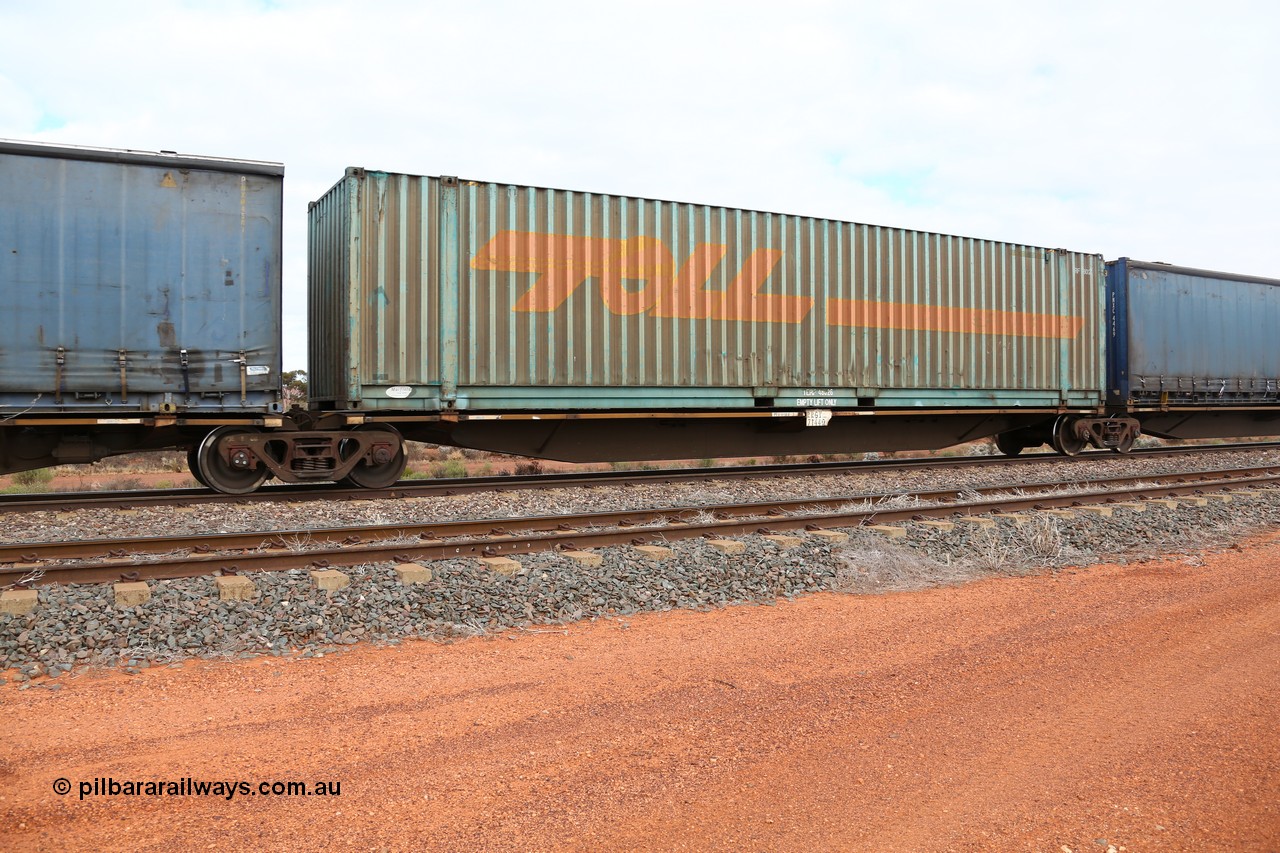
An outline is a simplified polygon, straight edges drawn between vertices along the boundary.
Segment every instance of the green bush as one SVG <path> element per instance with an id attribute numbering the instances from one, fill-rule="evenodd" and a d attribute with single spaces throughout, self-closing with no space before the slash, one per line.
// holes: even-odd
<path id="1" fill-rule="evenodd" d="M 431 476 L 435 478 L 462 478 L 467 476 L 467 471 L 465 462 L 461 459 L 450 459 L 445 461 L 433 463 L 431 467 Z"/>
<path id="2" fill-rule="evenodd" d="M 13 475 L 14 482 L 19 485 L 26 487 L 37 487 L 46 486 L 51 483 L 54 477 L 53 470 L 46 468 L 35 469 L 19 472 Z"/>

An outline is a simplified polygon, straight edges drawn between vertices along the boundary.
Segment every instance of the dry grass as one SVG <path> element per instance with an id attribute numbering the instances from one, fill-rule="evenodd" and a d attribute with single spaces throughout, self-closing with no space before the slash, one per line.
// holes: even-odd
<path id="1" fill-rule="evenodd" d="M 711 511 L 704 510 L 681 517 L 680 520 L 690 525 L 709 525 L 717 523 L 720 519 Z"/>
<path id="2" fill-rule="evenodd" d="M 1068 558 L 1068 549 L 1063 539 L 1060 519 L 1050 516 L 1033 516 L 1029 521 L 1012 532 L 1012 538 L 1002 535 L 994 528 L 985 528 L 977 532 L 970 541 L 965 563 L 981 573 L 992 574 L 1024 574 L 1043 567 L 1061 565 Z"/>
<path id="3" fill-rule="evenodd" d="M 893 511 L 918 508 L 926 505 L 917 496 L 905 494 L 901 494 L 877 498 L 876 500 L 866 499 L 859 501 L 852 501 L 841 504 L 836 508 L 836 512 L 849 514 L 868 513 L 883 511 Z"/>
<path id="4" fill-rule="evenodd" d="M 958 584 L 976 577 L 976 572 L 958 564 L 940 562 L 916 550 L 882 539 L 873 543 L 852 538 L 836 553 L 838 564 L 832 589 L 839 592 L 854 593 L 879 593 Z"/>
<path id="5" fill-rule="evenodd" d="M 0 586 L 0 590 L 8 590 L 22 588 L 28 585 L 33 585 L 45 576 L 45 571 L 40 569 L 32 569 L 23 574 L 20 578 L 10 583 Z"/>
<path id="6" fill-rule="evenodd" d="M 310 534 L 293 534 L 289 535 L 276 537 L 280 546 L 292 553 L 300 553 L 319 547 L 319 543 L 314 542 Z M 271 545 L 265 543 L 261 550 L 271 550 Z"/>
<path id="7" fill-rule="evenodd" d="M 947 555 L 940 559 L 921 550 L 871 533 L 855 531 L 848 542 L 836 549 L 837 570 L 832 589 L 839 592 L 860 593 L 878 593 L 954 585 L 988 575 L 1024 575 L 1049 567 L 1059 566 L 1086 556 L 1074 553 L 1065 543 L 1060 520 L 1051 516 L 1035 517 L 1016 529 L 984 528 L 975 531 L 959 556 Z"/>

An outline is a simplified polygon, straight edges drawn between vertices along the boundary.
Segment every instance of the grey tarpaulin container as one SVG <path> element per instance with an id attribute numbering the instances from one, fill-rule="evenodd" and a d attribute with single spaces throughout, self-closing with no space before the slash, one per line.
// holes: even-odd
<path id="1" fill-rule="evenodd" d="M 1084 407 L 1100 405 L 1103 392 L 1103 263 L 1098 255 L 820 219 L 599 194 L 349 169 L 344 179 L 310 207 L 309 275 L 312 400 L 334 408 L 434 411 L 757 409 L 762 406 L 898 409 L 920 407 Z"/>
<path id="2" fill-rule="evenodd" d="M 1113 311 L 1109 363 L 1109 397 L 1114 405 L 1228 407 L 1280 403 L 1280 280 L 1123 259 L 1108 263 L 1109 302 Z"/>
<path id="3" fill-rule="evenodd" d="M 279 411 L 281 354 L 281 227 L 283 166 L 272 163 L 0 141 L 0 396 L 0 410 L 78 412 Z"/>

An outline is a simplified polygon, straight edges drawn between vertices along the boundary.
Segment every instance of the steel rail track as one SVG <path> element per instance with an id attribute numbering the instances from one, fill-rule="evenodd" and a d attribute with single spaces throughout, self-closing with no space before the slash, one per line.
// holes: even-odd
<path id="1" fill-rule="evenodd" d="M 1119 502 L 1135 498 L 1167 497 L 1280 484 L 1280 466 L 1133 477 L 1119 477 L 1069 483 L 1009 484 L 978 489 L 917 491 L 906 496 L 938 504 L 891 509 L 873 504 L 901 495 L 859 495 L 778 502 L 757 502 L 708 507 L 681 507 L 492 520 L 471 520 L 388 527 L 350 527 L 285 532 L 149 538 L 130 543 L 115 540 L 75 543 L 47 543 L 7 546 L 0 553 L 0 561 L 18 560 L 0 568 L 0 584 L 43 571 L 37 583 L 73 583 L 123 579 L 155 579 L 262 570 L 279 570 L 400 560 L 509 555 L 557 547 L 584 548 L 710 535 L 731 536 L 759 532 L 906 520 Z M 102 561 L 40 564 L 36 561 L 83 556 L 87 553 L 108 555 Z M 197 543 L 216 545 L 220 552 L 172 555 Z M 136 555 L 166 555 L 155 561 L 136 561 Z M 297 537 L 294 544 L 321 547 L 292 548 L 288 540 Z M 129 554 L 109 546 L 128 545 Z M 958 500 L 971 493 L 979 499 Z M 1073 487 L 1087 490 L 1061 493 Z"/>
<path id="2" fill-rule="evenodd" d="M 639 471 L 572 472 L 518 476 L 494 476 L 400 481 L 388 489 L 352 489 L 335 483 L 320 485 L 274 485 L 246 495 L 224 495 L 204 488 L 135 490 L 91 493 L 64 492 L 0 495 L 0 513 L 98 508 L 136 508 L 150 506 L 316 500 L 367 500 L 461 494 L 485 491 L 579 487 L 651 482 L 670 483 L 722 478 L 727 479 L 906 470 L 920 468 L 955 468 L 1081 462 L 1122 458 L 1109 451 L 1090 451 L 1071 458 L 1052 453 L 1033 453 L 1014 457 L 994 456 L 941 457 L 696 468 L 680 468 Z M 1128 457 L 1157 457 L 1280 449 L 1280 442 L 1255 442 L 1226 445 L 1202 445 L 1135 449 Z"/>
<path id="3" fill-rule="evenodd" d="M 0 545 L 0 563 L 79 559 L 125 559 L 132 556 L 187 551 L 206 553 L 288 548 L 292 545 L 346 546 L 368 544 L 368 540 L 413 537 L 444 539 L 490 534 L 497 527 L 505 531 L 548 530 L 547 523 L 571 518 L 569 529 L 604 526 L 638 526 L 669 518 L 690 517 L 706 512 L 742 516 L 777 515 L 837 507 L 854 502 L 881 501 L 889 497 L 904 497 L 923 502 L 955 502 L 964 494 L 994 496 L 1018 490 L 1042 493 L 1094 486 L 1109 488 L 1161 481 L 1213 485 L 1225 480 L 1280 474 L 1280 465 L 1138 476 L 1132 475 L 1064 482 L 1010 483 L 961 489 L 913 490 L 895 495 L 867 493 L 829 497 L 747 502 L 723 505 L 669 507 L 646 510 L 607 511 L 558 516 L 534 516 L 498 519 L 458 520 L 386 526 L 359 525 L 324 528 L 299 528 L 281 531 L 183 535 L 139 538 L 135 540 L 107 539 Z"/>

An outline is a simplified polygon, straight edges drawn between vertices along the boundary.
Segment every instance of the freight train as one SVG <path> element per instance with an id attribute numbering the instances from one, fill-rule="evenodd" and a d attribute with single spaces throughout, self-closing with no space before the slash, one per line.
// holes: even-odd
<path id="1" fill-rule="evenodd" d="M 933 449 L 991 436 L 1005 454 L 1048 443 L 1067 456 L 1090 446 L 1126 452 L 1142 432 L 1168 438 L 1244 437 L 1280 433 L 1280 281 L 1121 259 L 1107 263 L 1097 254 L 750 210 L 351 168 L 308 212 L 309 409 L 285 408 L 281 378 L 282 165 L 274 163 L 0 140 L 0 473 L 93 460 L 141 449 L 185 448 L 194 477 L 217 492 L 247 493 L 271 477 L 287 482 L 337 480 L 375 489 L 393 484 L 404 472 L 406 439 L 576 462 Z"/>

